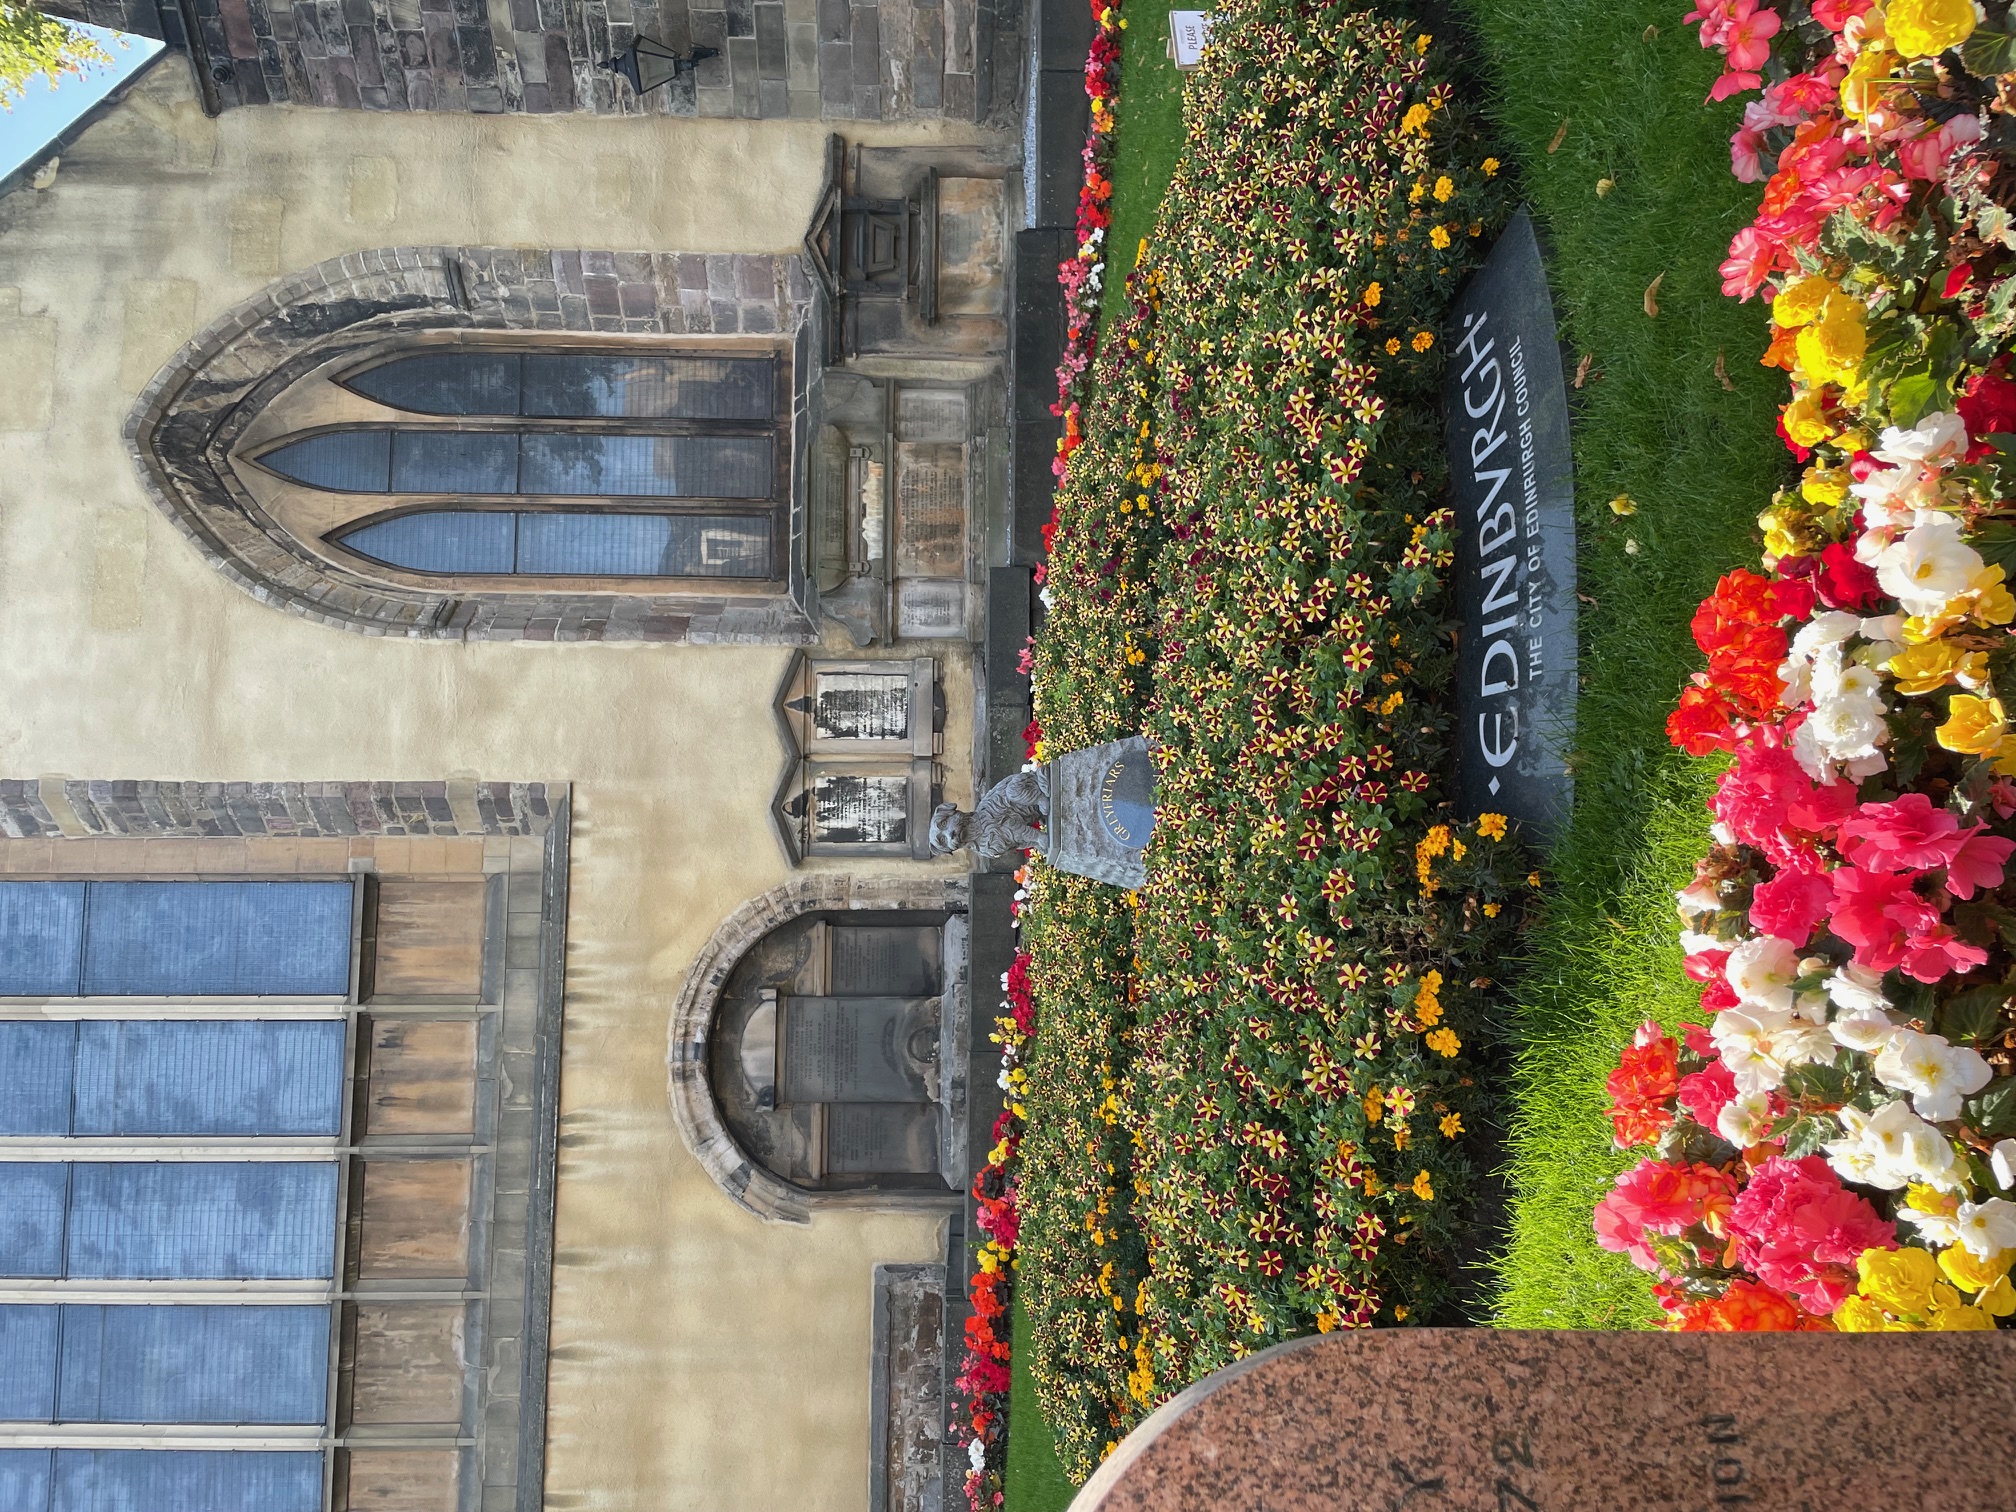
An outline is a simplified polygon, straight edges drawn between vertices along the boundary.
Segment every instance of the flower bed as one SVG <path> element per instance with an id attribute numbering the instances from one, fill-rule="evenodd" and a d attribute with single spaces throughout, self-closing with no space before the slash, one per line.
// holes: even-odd
<path id="1" fill-rule="evenodd" d="M 1722 272 L 1731 296 L 1771 295 L 1772 339 L 1765 360 L 1793 379 L 1779 429 L 1805 471 L 1764 513 L 1764 572 L 1731 571 L 1693 620 L 1708 666 L 1685 691 L 1668 727 L 1676 745 L 1733 757 L 1716 790 L 1714 846 L 1679 901 L 1689 968 L 1711 1019 L 1673 1039 L 1647 1024 L 1611 1078 L 1617 1142 L 1654 1148 L 1596 1208 L 1598 1241 L 1657 1274 L 1672 1328 L 1990 1329 L 2016 1312 L 2008 1274 L 2016 1246 L 2016 1152 L 2016 914 L 2008 909 L 2007 863 L 2016 849 L 2016 746 L 1996 686 L 2009 676 L 2016 605 L 2003 581 L 2016 556 L 2016 383 L 2007 375 L 2016 335 L 2016 191 L 2004 105 L 2016 95 L 2016 27 L 1983 25 L 1967 0 L 1823 0 L 1791 17 L 1745 0 L 1721 0 L 1689 15 L 1728 61 L 1716 98 L 1762 89 L 1731 144 L 1738 177 L 1768 180 L 1758 219 L 1737 234 Z"/>
<path id="2" fill-rule="evenodd" d="M 1431 41 L 1413 26 L 1337 6 L 1234 0 L 1185 99 L 1186 152 L 1089 393 L 1059 494 L 1034 671 L 1042 755 L 1145 730 L 1157 743 L 1159 810 L 1146 887 L 1136 896 L 1032 865 L 1024 930 L 1038 1031 L 1024 1049 L 1018 1250 L 1038 1392 L 1067 1469 L 1082 1478 L 1127 1428 L 1188 1382 L 1255 1349 L 1313 1330 L 1430 1319 L 1447 1306 L 1473 1171 L 1467 1146 L 1489 1112 L 1475 1057 L 1488 978 L 1534 880 L 1500 816 L 1458 827 L 1447 797 L 1453 643 L 1446 592 L 1457 523 L 1445 508 L 1436 331 L 1450 295 L 1503 215 L 1503 189 Z"/>

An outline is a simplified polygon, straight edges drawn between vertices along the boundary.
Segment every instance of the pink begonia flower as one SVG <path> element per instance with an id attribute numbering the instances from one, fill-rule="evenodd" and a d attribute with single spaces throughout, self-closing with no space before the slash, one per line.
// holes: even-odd
<path id="1" fill-rule="evenodd" d="M 2016 852 L 2016 841 L 1979 833 L 1983 826 L 1978 825 L 1971 828 L 1948 861 L 1945 886 L 1953 896 L 1964 901 L 1972 898 L 1977 890 L 1991 891 L 2000 887 L 2004 881 L 2006 865 L 2012 852 Z"/>
<path id="2" fill-rule="evenodd" d="M 1749 124 L 1749 115 L 1746 111 L 1745 123 L 1731 136 L 1731 162 L 1733 176 L 1740 182 L 1748 183 L 1761 182 L 1765 177 L 1762 158 L 1764 143 L 1762 132 Z M 1757 109 L 1756 102 L 1751 102 L 1750 110 Z"/>
<path id="3" fill-rule="evenodd" d="M 1727 1219 L 1742 1264 L 1767 1284 L 1794 1295 L 1810 1313 L 1831 1314 L 1857 1287 L 1856 1259 L 1868 1248 L 1895 1249 L 1895 1228 L 1859 1195 L 1846 1190 L 1823 1156 L 1811 1155 L 1795 1160 L 1775 1156 L 1756 1167 Z"/>
<path id="4" fill-rule="evenodd" d="M 1753 71 L 1727 71 L 1718 77 L 1703 103 L 1717 102 L 1751 90 L 1761 88 L 1762 75 Z"/>
<path id="5" fill-rule="evenodd" d="M 1654 1272 L 1660 1267 L 1645 1238 L 1650 1234 L 1674 1236 L 1700 1222 L 1719 1229 L 1736 1195 L 1734 1179 L 1710 1165 L 1670 1165 L 1649 1157 L 1616 1178 L 1611 1191 L 1595 1206 L 1594 1225 L 1600 1247 L 1628 1255 L 1639 1268 Z"/>
<path id="6" fill-rule="evenodd" d="M 1788 941 L 1796 948 L 1805 948 L 1831 909 L 1833 892 L 1825 874 L 1788 867 L 1754 890 L 1748 916 L 1751 923 L 1766 934 Z"/>
<path id="7" fill-rule="evenodd" d="M 1929 984 L 1938 982 L 1950 974 L 1963 975 L 1987 961 L 1987 951 L 1961 941 L 1952 928 L 1942 923 L 1922 933 L 1915 934 L 1907 941 L 1900 966 L 1903 972 L 1917 981 Z"/>
<path id="8" fill-rule="evenodd" d="M 1734 22 L 1737 0 L 1697 0 L 1696 8 L 1682 16 L 1683 23 L 1700 22 L 1700 44 L 1704 49 L 1722 46 Z"/>
<path id="9" fill-rule="evenodd" d="M 1979 116 L 1963 112 L 1934 129 L 1927 123 L 1919 123 L 1912 135 L 1897 142 L 1898 159 L 1907 178 L 1930 181 L 1942 178 L 1948 162 L 1955 152 L 1980 140 L 1983 130 Z"/>
<path id="10" fill-rule="evenodd" d="M 1737 1094 L 1733 1075 L 1727 1066 L 1717 1059 L 1704 1069 L 1680 1079 L 1677 1094 L 1680 1105 L 1686 1109 L 1695 1122 L 1710 1130 L 1715 1129 L 1721 1111 Z M 1714 1053 L 1711 1043 L 1709 1053 Z"/>
<path id="11" fill-rule="evenodd" d="M 1738 231 L 1730 244 L 1730 255 L 1719 267 L 1723 295 L 1746 301 L 1755 295 L 1779 266 L 1780 252 L 1776 241 L 1754 223 Z"/>
<path id="12" fill-rule="evenodd" d="M 1948 810 L 1934 805 L 1925 793 L 1906 792 L 1894 801 L 1865 803 L 1840 826 L 1841 848 L 1845 858 L 1866 870 L 1886 873 L 1946 866 L 1963 840 L 1959 819 Z"/>
<path id="13" fill-rule="evenodd" d="M 1856 785 L 1848 780 L 1816 785 L 1799 764 L 1779 730 L 1765 730 L 1737 751 L 1735 763 L 1720 777 L 1711 808 L 1717 819 L 1726 824 L 1739 841 L 1762 851 L 1776 865 L 1811 869 L 1817 864 L 1812 841 L 1829 836 L 1856 808 Z"/>
<path id="14" fill-rule="evenodd" d="M 1875 0 L 1815 0 L 1811 8 L 1814 19 L 1831 32 L 1838 34 L 1843 31 L 1849 21 L 1864 14 L 1873 7 Z"/>
<path id="15" fill-rule="evenodd" d="M 1855 947 L 1855 962 L 1877 972 L 1886 971 L 1902 966 L 1911 937 L 1928 933 L 1940 925 L 1938 910 L 1912 889 L 1921 872 L 1876 873 L 1848 864 L 1828 874 L 1834 893 L 1834 908 L 1830 923 L 1834 933 Z"/>

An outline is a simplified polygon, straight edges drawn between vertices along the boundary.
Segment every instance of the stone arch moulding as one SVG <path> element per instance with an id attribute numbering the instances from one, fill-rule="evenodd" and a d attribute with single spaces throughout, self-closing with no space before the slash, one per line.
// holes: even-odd
<path id="1" fill-rule="evenodd" d="M 367 634 L 443 639 L 614 640 L 800 644 L 818 639 L 806 613 L 802 561 L 791 562 L 787 595 L 717 599 L 694 593 L 492 592 L 401 588 L 333 565 L 309 552 L 266 513 L 238 479 L 229 459 L 232 447 L 270 401 L 314 368 L 402 335 L 455 330 L 664 336 L 783 335 L 792 339 L 794 365 L 791 536 L 802 526 L 809 384 L 816 383 L 807 318 L 818 295 L 799 256 L 626 253 L 434 246 L 375 249 L 334 258 L 282 279 L 205 327 L 148 383 L 126 421 L 124 435 L 144 485 L 162 511 L 213 565 L 257 599 L 314 621 Z"/>
<path id="2" fill-rule="evenodd" d="M 918 1200 L 894 1193 L 813 1193 L 786 1182 L 748 1157 L 725 1125 L 708 1079 L 709 1039 L 719 996 L 744 954 L 777 927 L 810 913 L 864 910 L 967 910 L 971 888 L 965 876 L 947 875 L 906 878 L 864 878 L 838 873 L 799 878 L 741 904 L 717 929 L 686 974 L 669 1018 L 668 1092 L 674 1119 L 685 1145 L 709 1176 L 743 1209 L 767 1221 L 809 1223 L 815 1207 L 914 1207 Z"/>

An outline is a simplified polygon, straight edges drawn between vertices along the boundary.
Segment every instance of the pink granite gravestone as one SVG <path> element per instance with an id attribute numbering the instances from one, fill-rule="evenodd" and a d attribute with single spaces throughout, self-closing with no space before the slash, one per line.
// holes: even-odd
<path id="1" fill-rule="evenodd" d="M 1072 1512 L 1715 1512 L 2009 1512 L 2016 1508 L 2016 1340 L 1994 1333 L 1887 1335 L 1526 1332 L 1479 1330 L 1362 1330 L 1287 1342 L 1195 1384 L 1135 1429 L 1074 1500 Z"/>

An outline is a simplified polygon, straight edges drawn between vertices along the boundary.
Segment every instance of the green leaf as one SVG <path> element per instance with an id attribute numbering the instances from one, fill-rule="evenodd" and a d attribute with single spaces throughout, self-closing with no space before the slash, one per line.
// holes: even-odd
<path id="1" fill-rule="evenodd" d="M 1834 1064 L 1808 1063 L 1788 1069 L 1785 1076 L 1785 1086 L 1796 1096 L 1835 1103 L 1847 1102 L 1852 1092 L 1853 1075 L 1848 1071 Z"/>
<path id="2" fill-rule="evenodd" d="M 1815 1152 L 1827 1141 L 1838 1136 L 1840 1132 L 1831 1119 L 1802 1116 L 1793 1121 L 1784 1134 L 1784 1155 L 1790 1159 L 1797 1159 Z"/>
<path id="3" fill-rule="evenodd" d="M 1998 983 L 1965 990 L 1946 1000 L 1939 1009 L 1937 1024 L 1939 1033 L 1956 1043 L 1977 1043 L 1997 1034 L 2002 1026 L 2006 1007 L 2015 987 Z"/>
<path id="4" fill-rule="evenodd" d="M 1980 25 L 1959 47 L 1961 62 L 1968 72 L 1978 78 L 1988 79 L 2016 69 L 2016 33 Z"/>
<path id="5" fill-rule="evenodd" d="M 1916 424 L 1921 417 L 1935 408 L 1943 387 L 1929 371 L 1916 371 L 1896 380 L 1890 387 L 1888 395 L 1892 423 L 1901 428 L 1908 428 Z"/>
<path id="6" fill-rule="evenodd" d="M 2016 1078 L 2003 1078 L 1991 1085 L 1989 1089 L 1965 1101 L 1963 1115 L 1966 1124 L 1984 1137 L 1995 1138 L 2016 1135 Z"/>

